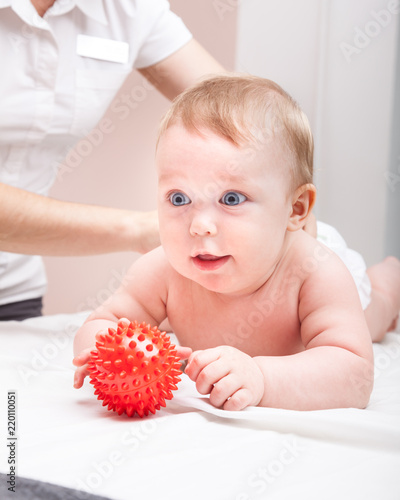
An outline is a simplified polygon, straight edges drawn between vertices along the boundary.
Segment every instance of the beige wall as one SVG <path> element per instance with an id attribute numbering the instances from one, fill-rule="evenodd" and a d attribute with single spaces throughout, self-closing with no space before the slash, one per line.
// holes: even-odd
<path id="1" fill-rule="evenodd" d="M 398 197 L 399 191 L 388 184 L 388 172 L 398 170 L 398 149 L 394 149 L 394 165 L 390 166 L 390 157 L 395 86 L 395 66 L 400 15 L 396 12 L 388 16 L 383 13 L 397 4 L 392 0 L 366 0 L 362 2 L 341 0 L 171 0 L 172 9 L 180 15 L 200 42 L 229 69 L 236 69 L 275 79 L 298 100 L 310 118 L 316 142 L 316 182 L 319 193 L 317 216 L 336 227 L 344 236 L 351 247 L 362 253 L 370 265 L 384 257 L 385 224 L 388 219 L 388 193 Z M 147 97 L 123 123 L 108 113 L 116 128 L 84 161 L 59 181 L 51 194 L 62 199 L 141 210 L 155 209 L 155 174 L 153 166 L 154 145 L 157 124 L 168 104 L 155 90 L 149 90 Z M 131 254 L 116 254 L 99 257 L 73 258 L 47 258 L 49 289 L 45 303 L 45 313 L 71 312 L 96 306 L 111 294 L 135 256 Z M 135 73 L 125 84 L 120 93 L 127 93 L 131 85 L 141 85 L 142 78 Z M 398 231 L 400 213 L 392 213 L 391 231 Z M 350 45 L 355 50 L 349 55 Z"/>
<path id="2" fill-rule="evenodd" d="M 336 227 L 346 240 L 349 246 L 362 254 L 370 266 L 385 257 L 385 232 L 399 232 L 400 212 L 388 212 L 388 196 L 393 197 L 393 211 L 398 205 L 399 190 L 390 185 L 389 173 L 395 174 L 399 168 L 398 145 L 392 147 L 394 159 L 390 167 L 390 157 L 395 95 L 395 74 L 400 14 L 399 3 L 391 0 L 253 0 L 239 2 L 237 48 L 237 68 L 262 76 L 274 79 L 295 97 L 310 118 L 315 141 L 315 180 L 318 192 L 316 214 L 318 218 Z M 399 142 L 398 132 L 395 141 Z"/>
<path id="3" fill-rule="evenodd" d="M 123 122 L 109 110 L 106 115 L 115 124 L 115 130 L 103 137 L 88 156 L 77 161 L 74 168 L 64 168 L 52 190 L 51 196 L 64 200 L 103 205 L 135 210 L 153 210 L 156 206 L 156 181 L 153 163 L 155 138 L 159 119 L 168 107 L 168 101 L 158 94 L 156 90 L 150 89 L 134 111 Z M 121 253 L 103 256 L 65 258 L 55 257 L 45 259 L 49 282 L 44 309 L 45 314 L 50 314 L 91 309 L 106 299 L 118 285 L 128 267 L 139 255 L 130 253 Z M 234 69 L 236 25 L 236 9 L 228 5 L 225 11 L 216 10 L 214 0 L 170 0 L 172 10 L 182 17 L 196 39 L 228 69 Z M 131 86 L 142 85 L 143 77 L 135 72 L 125 83 L 116 98 L 130 92 Z"/>

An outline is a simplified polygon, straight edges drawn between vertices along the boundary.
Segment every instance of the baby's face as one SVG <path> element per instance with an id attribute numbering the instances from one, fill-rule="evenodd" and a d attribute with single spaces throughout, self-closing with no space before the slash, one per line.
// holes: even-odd
<path id="1" fill-rule="evenodd" d="M 182 275 L 213 291 L 233 295 L 251 293 L 260 287 L 268 279 L 284 252 L 289 218 L 291 211 L 291 197 L 289 171 L 278 141 L 274 140 L 262 148 L 250 145 L 241 148 L 207 130 L 201 135 L 190 132 L 180 125 L 174 125 L 166 131 L 160 140 L 156 156 L 159 184 L 158 200 L 161 241 L 171 265 Z"/>

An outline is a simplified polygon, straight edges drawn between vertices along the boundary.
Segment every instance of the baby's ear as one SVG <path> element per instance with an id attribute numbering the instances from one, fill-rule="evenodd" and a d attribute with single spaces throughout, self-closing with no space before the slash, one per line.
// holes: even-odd
<path id="1" fill-rule="evenodd" d="M 289 218 L 287 230 L 294 231 L 301 229 L 305 225 L 307 217 L 311 212 L 316 200 L 316 189 L 314 185 L 310 183 L 304 184 L 297 188 L 292 197 L 292 212 Z"/>

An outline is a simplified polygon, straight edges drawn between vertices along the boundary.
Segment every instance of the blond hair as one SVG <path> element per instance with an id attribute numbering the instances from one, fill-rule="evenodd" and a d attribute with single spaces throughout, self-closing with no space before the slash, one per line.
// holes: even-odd
<path id="1" fill-rule="evenodd" d="M 201 133 L 201 129 L 207 129 L 227 139 L 239 147 L 252 143 L 262 147 L 273 137 L 281 136 L 283 146 L 287 148 L 290 156 L 290 166 L 294 188 L 302 184 L 312 182 L 313 172 L 313 140 L 308 119 L 294 99 L 273 81 L 259 77 L 247 75 L 222 75 L 205 80 L 186 90 L 175 99 L 160 125 L 159 138 L 174 124 L 180 123 L 187 129 Z"/>

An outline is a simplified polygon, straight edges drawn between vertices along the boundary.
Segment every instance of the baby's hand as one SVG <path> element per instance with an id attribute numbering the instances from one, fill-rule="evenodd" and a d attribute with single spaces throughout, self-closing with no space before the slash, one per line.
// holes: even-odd
<path id="1" fill-rule="evenodd" d="M 95 321 L 90 321 L 85 323 L 79 330 L 75 339 L 75 342 L 79 334 L 85 339 L 84 345 L 90 345 L 93 341 L 93 346 L 83 349 L 80 347 L 76 347 L 74 342 L 74 351 L 78 350 L 79 354 L 74 357 L 73 363 L 77 368 L 74 375 L 74 387 L 78 389 L 82 387 L 85 377 L 89 375 L 88 364 L 91 357 L 90 352 L 96 349 L 95 345 L 97 341 L 101 341 L 100 335 L 104 334 L 109 327 L 116 329 L 118 326 L 117 322 L 109 321 Z M 93 331 L 90 327 L 94 322 L 96 322 L 97 333 L 93 336 Z M 123 322 L 125 324 L 129 325 L 130 321 L 126 318 L 120 318 L 119 323 Z M 99 323 L 103 325 L 104 328 L 98 329 Z M 85 330 L 89 325 L 89 330 L 90 331 Z M 81 347 L 82 342 L 77 344 Z M 87 338 L 92 340 L 87 341 Z"/>
<path id="2" fill-rule="evenodd" d="M 94 344 L 93 346 L 82 350 L 79 354 L 74 357 L 73 363 L 77 368 L 74 375 L 74 388 L 80 389 L 84 382 L 85 377 L 91 373 L 88 369 L 88 363 L 91 357 L 91 352 L 97 348 Z M 100 330 L 95 334 L 94 343 L 101 340 L 100 335 L 104 334 L 105 328 Z M 117 323 L 111 325 L 109 321 L 107 325 L 109 327 L 111 326 L 117 328 Z M 130 322 L 125 318 L 123 318 L 119 321 Z"/>
<path id="3" fill-rule="evenodd" d="M 77 368 L 74 375 L 74 388 L 81 388 L 83 384 L 85 377 L 89 375 L 88 364 L 91 356 L 90 355 L 91 351 L 95 348 L 89 348 L 84 350 L 77 356 L 73 359 L 73 363 Z"/>
<path id="4" fill-rule="evenodd" d="M 196 384 L 197 390 L 202 394 L 210 394 L 210 402 L 216 407 L 221 407 L 225 410 L 241 410 L 248 406 L 256 406 L 260 401 L 264 393 L 264 379 L 260 369 L 252 358 L 238 349 L 228 346 L 223 346 L 195 352 L 190 356 L 185 372 Z"/>

